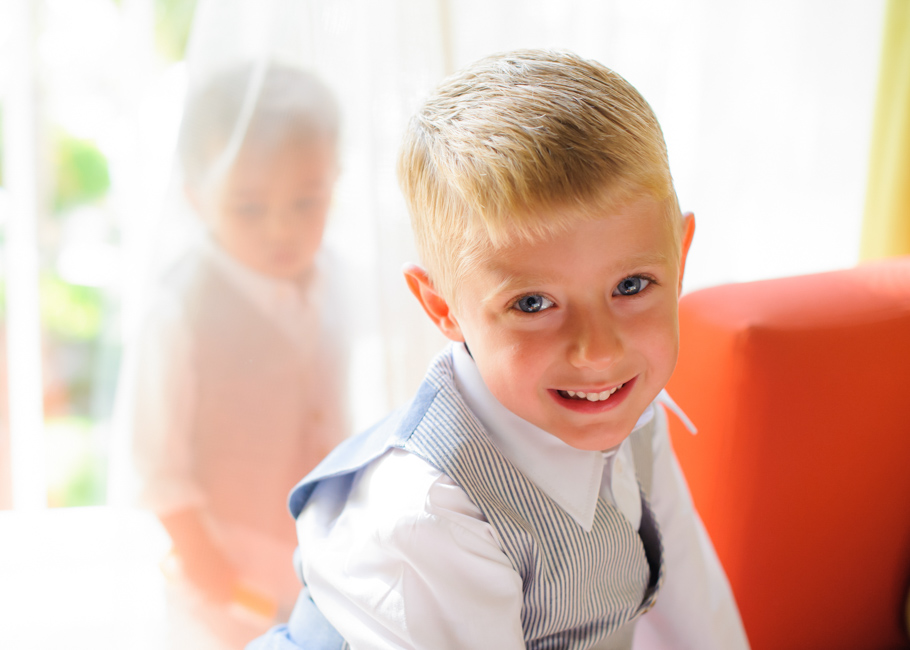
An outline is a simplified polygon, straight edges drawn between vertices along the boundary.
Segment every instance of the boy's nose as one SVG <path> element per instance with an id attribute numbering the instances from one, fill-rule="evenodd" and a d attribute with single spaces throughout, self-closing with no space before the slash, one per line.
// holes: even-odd
<path id="1" fill-rule="evenodd" d="M 579 319 L 572 334 L 570 356 L 570 362 L 577 367 L 598 370 L 604 370 L 610 367 L 621 357 L 623 350 L 622 339 L 614 323 L 607 318 L 589 318 Z"/>
<path id="2" fill-rule="evenodd" d="M 293 220 L 280 212 L 277 211 L 269 215 L 267 226 L 267 233 L 271 240 L 278 243 L 285 241 L 293 234 L 294 228 Z"/>

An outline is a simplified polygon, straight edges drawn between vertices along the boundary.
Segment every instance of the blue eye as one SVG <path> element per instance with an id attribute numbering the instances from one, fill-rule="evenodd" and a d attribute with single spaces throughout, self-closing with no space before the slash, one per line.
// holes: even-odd
<path id="1" fill-rule="evenodd" d="M 639 293 L 645 289 L 650 283 L 651 281 L 643 277 L 637 276 L 629 276 L 631 277 L 624 278 L 618 285 L 613 295 L 631 296 Z"/>
<path id="2" fill-rule="evenodd" d="M 524 296 L 516 301 L 514 305 L 519 311 L 526 313 L 536 313 L 552 307 L 554 304 L 550 299 L 540 295 L 534 294 L 530 295 Z"/>

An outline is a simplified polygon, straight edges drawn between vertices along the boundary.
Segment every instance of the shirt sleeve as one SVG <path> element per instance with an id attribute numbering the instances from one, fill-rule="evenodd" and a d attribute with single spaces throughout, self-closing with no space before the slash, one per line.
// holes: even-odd
<path id="1" fill-rule="evenodd" d="M 665 415 L 660 413 L 663 426 L 658 426 L 653 439 L 653 471 L 651 495 L 651 505 L 660 527 L 665 561 L 665 579 L 655 605 L 637 624 L 634 650 L 747 650 L 749 646 L 731 588 L 713 546 L 693 504 L 684 476 L 674 453 L 668 433 Z"/>
<path id="2" fill-rule="evenodd" d="M 196 381 L 193 366 L 192 338 L 185 316 L 174 301 L 161 300 L 147 320 L 137 345 L 131 400 L 127 424 L 132 434 L 133 459 L 139 478 L 139 504 L 163 515 L 194 507 L 203 507 L 203 494 L 193 476 L 192 429 Z"/>
<path id="3" fill-rule="evenodd" d="M 350 479 L 337 479 L 320 484 L 298 521 L 303 576 L 318 607 L 354 650 L 397 648 L 437 650 L 449 648 L 512 650 L 525 648 L 520 618 L 522 602 L 522 581 L 503 552 L 493 529 L 459 486 L 419 458 L 400 449 L 388 453 Z"/>

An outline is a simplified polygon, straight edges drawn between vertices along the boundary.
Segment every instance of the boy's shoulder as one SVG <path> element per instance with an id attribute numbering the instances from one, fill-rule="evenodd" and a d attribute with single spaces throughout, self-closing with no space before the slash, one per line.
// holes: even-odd
<path id="1" fill-rule="evenodd" d="M 208 276 L 218 276 L 218 269 L 206 247 L 197 243 L 187 247 L 181 254 L 173 259 L 164 269 L 156 281 L 156 299 L 174 300 L 189 296 Z"/>
<path id="2" fill-rule="evenodd" d="M 239 264 L 212 241 L 203 239 L 190 246 L 166 269 L 157 282 L 155 303 L 169 302 L 175 305 L 197 329 L 202 321 L 214 320 L 225 325 L 232 324 L 237 318 L 247 321 L 244 326 L 251 327 L 250 319 L 256 322 L 269 319 L 257 315 L 266 314 L 266 310 L 251 308 L 257 302 L 253 299 L 259 286 L 250 287 L 240 276 L 246 271 L 238 270 Z"/>
<path id="3" fill-rule="evenodd" d="M 394 411 L 366 430 L 343 441 L 315 468 L 294 487 L 289 498 L 289 508 L 293 516 L 297 517 L 311 496 L 317 484 L 323 481 L 354 473 L 377 459 L 389 449 L 404 448 L 409 438 L 424 422 L 428 413 L 433 408 L 441 418 L 430 418 L 426 425 L 430 427 L 453 426 L 460 417 L 467 417 L 467 409 L 455 409 L 459 412 L 441 412 L 436 399 L 442 392 L 450 397 L 448 403 L 460 401 L 452 376 L 451 348 L 446 348 L 433 361 L 427 374 L 414 397 L 403 407 Z"/>
<path id="4" fill-rule="evenodd" d="M 158 339 L 163 335 L 167 341 L 172 337 L 171 333 L 191 330 L 190 308 L 195 302 L 194 296 L 204 273 L 204 260 L 199 250 L 187 250 L 171 262 L 155 277 L 151 280 L 141 306 L 142 312 L 142 331 L 145 338 L 151 336 Z"/>

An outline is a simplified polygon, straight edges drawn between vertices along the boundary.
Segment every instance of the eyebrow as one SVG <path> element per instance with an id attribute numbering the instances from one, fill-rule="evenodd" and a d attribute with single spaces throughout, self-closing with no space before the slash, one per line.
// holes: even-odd
<path id="1" fill-rule="evenodd" d="M 668 264 L 673 258 L 663 253 L 648 253 L 630 257 L 624 264 L 631 267 L 654 266 Z"/>
<path id="2" fill-rule="evenodd" d="M 501 282 L 481 298 L 481 302 L 488 303 L 498 296 L 509 293 L 513 293 L 524 287 L 531 286 L 538 286 L 546 283 L 550 280 L 542 275 L 531 275 L 518 278 L 514 274 L 510 274 Z"/>

